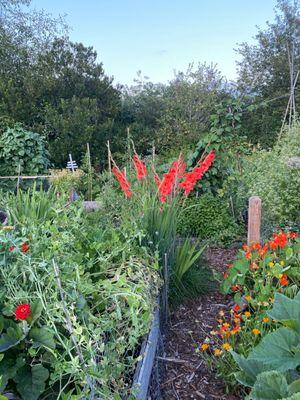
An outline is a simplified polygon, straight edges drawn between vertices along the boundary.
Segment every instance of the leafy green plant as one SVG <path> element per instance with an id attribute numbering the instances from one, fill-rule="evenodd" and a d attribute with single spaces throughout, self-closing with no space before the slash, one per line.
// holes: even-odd
<path id="1" fill-rule="evenodd" d="M 180 234 L 198 237 L 200 239 L 209 239 L 226 243 L 231 242 L 237 237 L 241 230 L 231 216 L 227 205 L 222 199 L 210 193 L 206 193 L 198 198 L 196 197 L 189 198 L 185 200 L 178 224 L 178 230 Z"/>
<path id="2" fill-rule="evenodd" d="M 236 374 L 237 380 L 242 384 L 251 388 L 251 393 L 247 398 L 254 400 L 277 399 L 298 399 L 300 395 L 300 381 L 299 374 L 297 370 L 300 364 L 300 354 L 299 350 L 300 336 L 300 291 L 293 299 L 279 293 L 275 294 L 275 302 L 273 307 L 268 313 L 269 317 L 275 319 L 284 326 L 276 330 L 267 334 L 255 348 L 248 355 L 247 359 L 234 352 L 232 354 L 241 371 Z"/>
<path id="3" fill-rule="evenodd" d="M 37 133 L 25 130 L 20 124 L 16 124 L 13 128 L 8 128 L 0 137 L 0 156 L 1 170 L 8 175 L 13 174 L 15 175 L 19 173 L 24 174 L 36 174 L 45 172 L 49 166 L 49 159 L 45 141 L 43 137 Z"/>

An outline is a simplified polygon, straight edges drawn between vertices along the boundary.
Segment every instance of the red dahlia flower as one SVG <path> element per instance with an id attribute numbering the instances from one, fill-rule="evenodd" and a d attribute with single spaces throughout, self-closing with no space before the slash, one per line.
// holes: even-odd
<path id="1" fill-rule="evenodd" d="M 117 166 L 115 165 L 112 169 L 113 174 L 115 175 L 120 185 L 122 190 L 127 198 L 133 197 L 132 196 L 133 194 L 131 190 L 131 186 L 129 181 L 128 181 L 126 177 L 125 172 L 121 172 Z"/>
<path id="2" fill-rule="evenodd" d="M 30 305 L 25 303 L 26 304 L 20 304 L 15 310 L 15 316 L 17 320 L 25 320 L 29 317 L 31 310 L 31 309 Z"/>
<path id="3" fill-rule="evenodd" d="M 214 160 L 215 156 L 215 152 L 213 149 L 206 157 L 203 162 L 199 161 L 194 169 L 190 172 L 186 173 L 184 181 L 179 184 L 180 187 L 184 189 L 184 193 L 186 196 L 193 190 L 195 186 L 197 181 L 201 179 L 206 172 L 211 166 Z"/>
<path id="4" fill-rule="evenodd" d="M 140 180 L 146 177 L 147 175 L 147 170 L 146 166 L 136 153 L 135 153 L 133 157 L 133 161 L 136 171 L 137 175 L 137 179 Z"/>

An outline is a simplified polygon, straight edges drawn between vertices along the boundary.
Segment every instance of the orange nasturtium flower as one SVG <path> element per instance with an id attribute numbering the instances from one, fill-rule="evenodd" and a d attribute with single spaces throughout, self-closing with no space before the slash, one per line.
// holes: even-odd
<path id="1" fill-rule="evenodd" d="M 253 330 L 252 328 L 252 333 L 255 335 L 259 335 L 261 332 L 259 329 L 255 328 Z"/>
<path id="2" fill-rule="evenodd" d="M 249 311 L 246 311 L 244 314 L 245 317 L 248 318 L 252 315 L 251 314 Z"/>
<path id="3" fill-rule="evenodd" d="M 214 355 L 217 356 L 221 356 L 223 352 L 221 349 L 215 349 L 214 351 Z"/>
<path id="4" fill-rule="evenodd" d="M 267 317 L 263 317 L 263 319 L 262 319 L 264 323 L 268 323 L 269 322 L 269 318 Z"/>
<path id="5" fill-rule="evenodd" d="M 206 351 L 209 347 L 209 344 L 205 343 L 201 345 L 201 349 L 202 351 Z"/>
<path id="6" fill-rule="evenodd" d="M 245 296 L 246 301 L 248 301 L 248 302 L 252 300 L 252 297 L 250 295 L 246 295 L 248 296 Z"/>
<path id="7" fill-rule="evenodd" d="M 228 343 L 224 343 L 223 345 L 223 349 L 227 351 L 231 350 L 232 348 L 232 346 Z"/>
<path id="8" fill-rule="evenodd" d="M 285 286 L 289 284 L 289 282 L 288 278 L 286 274 L 283 274 L 280 279 L 280 284 L 283 286 Z"/>

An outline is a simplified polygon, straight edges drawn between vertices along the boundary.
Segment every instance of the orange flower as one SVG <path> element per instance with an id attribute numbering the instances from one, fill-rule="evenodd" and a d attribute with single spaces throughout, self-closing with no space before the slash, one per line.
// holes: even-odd
<path id="1" fill-rule="evenodd" d="M 224 352 L 220 349 L 215 349 L 214 351 L 214 355 L 217 356 L 221 356 L 223 353 Z"/>
<path id="2" fill-rule="evenodd" d="M 237 325 L 230 331 L 231 335 L 235 335 L 237 332 L 241 330 L 241 327 L 238 325 Z"/>
<path id="3" fill-rule="evenodd" d="M 249 251 L 249 246 L 245 244 L 244 245 L 243 243 L 242 248 L 245 252 Z"/>
<path id="4" fill-rule="evenodd" d="M 255 328 L 253 330 L 252 328 L 252 333 L 255 335 L 259 335 L 261 333 L 259 329 Z"/>
<path id="5" fill-rule="evenodd" d="M 248 301 L 248 302 L 252 300 L 252 297 L 250 295 L 246 295 L 248 296 L 245 296 L 246 301 Z"/>
<path id="6" fill-rule="evenodd" d="M 269 318 L 267 317 L 263 317 L 263 319 L 262 319 L 264 323 L 268 323 L 269 322 Z"/>
<path id="7" fill-rule="evenodd" d="M 240 285 L 232 285 L 231 288 L 232 291 L 235 292 L 239 291 L 241 289 Z"/>
<path id="8" fill-rule="evenodd" d="M 236 304 L 233 309 L 233 310 L 236 314 L 240 309 L 240 306 L 237 304 Z"/>
<path id="9" fill-rule="evenodd" d="M 252 315 L 251 314 L 249 311 L 246 311 L 244 314 L 245 317 L 248 318 Z"/>
<path id="10" fill-rule="evenodd" d="M 209 344 L 205 343 L 201 345 L 201 349 L 203 352 L 207 350 L 208 350 L 209 346 Z"/>
<path id="11" fill-rule="evenodd" d="M 224 343 L 223 345 L 223 349 L 227 351 L 231 350 L 232 348 L 232 346 L 228 343 Z"/>
<path id="12" fill-rule="evenodd" d="M 251 259 L 252 255 L 253 254 L 249 251 L 248 250 L 245 254 L 245 256 L 247 259 Z"/>
<path id="13" fill-rule="evenodd" d="M 253 250 L 257 250 L 257 251 L 261 249 L 261 244 L 259 243 L 254 243 L 254 245 L 253 243 L 251 247 L 252 249 Z"/>
<path id="14" fill-rule="evenodd" d="M 264 257 L 266 253 L 268 250 L 268 244 L 265 244 L 258 252 L 258 254 L 262 257 Z"/>
<path id="15" fill-rule="evenodd" d="M 283 274 L 279 281 L 282 286 L 285 286 L 289 284 L 289 282 L 288 278 L 286 274 Z"/>
<path id="16" fill-rule="evenodd" d="M 250 269 L 253 270 L 258 270 L 259 268 L 259 267 L 254 261 L 252 264 L 251 262 Z"/>

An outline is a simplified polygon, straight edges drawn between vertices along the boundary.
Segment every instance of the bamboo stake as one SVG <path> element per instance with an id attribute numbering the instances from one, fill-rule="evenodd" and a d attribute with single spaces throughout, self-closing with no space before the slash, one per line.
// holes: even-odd
<path id="1" fill-rule="evenodd" d="M 108 167 L 110 176 L 112 175 L 112 171 L 111 158 L 110 143 L 108 139 L 107 143 L 108 155 Z"/>

